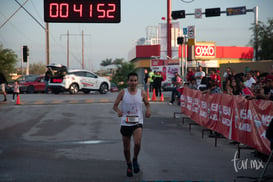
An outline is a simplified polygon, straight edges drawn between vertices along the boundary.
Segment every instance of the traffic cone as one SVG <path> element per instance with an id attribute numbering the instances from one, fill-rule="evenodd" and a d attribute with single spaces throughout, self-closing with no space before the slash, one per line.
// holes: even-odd
<path id="1" fill-rule="evenodd" d="M 164 101 L 163 91 L 161 94 L 161 102 L 165 102 Z"/>
<path id="2" fill-rule="evenodd" d="M 153 89 L 153 92 L 152 101 L 156 101 L 155 89 Z"/>
<path id="3" fill-rule="evenodd" d="M 16 105 L 20 105 L 20 95 L 18 94 L 17 98 Z"/>
<path id="4" fill-rule="evenodd" d="M 151 100 L 149 96 L 149 91 L 147 87 L 147 98 L 149 102 Z"/>

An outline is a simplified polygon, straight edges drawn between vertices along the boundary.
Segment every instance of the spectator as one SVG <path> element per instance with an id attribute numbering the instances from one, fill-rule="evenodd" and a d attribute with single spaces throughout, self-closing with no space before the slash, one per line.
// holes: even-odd
<path id="1" fill-rule="evenodd" d="M 267 90 L 268 88 L 268 92 L 267 93 L 264 88 L 263 86 L 264 91 L 261 91 L 258 95 L 257 93 L 254 97 L 254 95 L 250 97 L 247 97 L 247 99 L 264 99 L 273 101 L 273 74 L 272 76 L 271 74 L 267 76 L 263 82 L 264 85 L 265 83 L 265 87 L 268 87 Z"/>
<path id="2" fill-rule="evenodd" d="M 181 78 L 177 72 L 175 72 L 175 75 L 172 79 L 172 83 L 174 86 L 173 91 L 172 89 L 172 94 L 171 101 L 168 103 L 171 105 L 173 104 L 177 96 L 179 99 L 180 95 L 180 94 L 178 90 L 177 89 L 181 87 L 182 83 L 182 79 Z"/>
<path id="3" fill-rule="evenodd" d="M 154 76 L 154 84 L 155 92 L 156 96 L 160 96 L 161 94 L 161 86 L 163 79 L 161 74 L 158 70 Z"/>
<path id="4" fill-rule="evenodd" d="M 196 80 L 194 77 L 189 84 L 189 88 L 192 89 L 197 90 L 197 87 Z"/>
<path id="5" fill-rule="evenodd" d="M 7 100 L 5 88 L 6 84 L 8 83 L 4 74 L 5 73 L 0 72 L 0 84 L 2 88 L 2 91 L 4 98 L 3 102 L 6 102 Z"/>
<path id="6" fill-rule="evenodd" d="M 208 89 L 203 91 L 203 92 L 201 93 L 206 94 L 221 93 L 221 89 L 219 87 L 214 81 L 210 80 L 209 82 L 209 86 Z"/>
<path id="7" fill-rule="evenodd" d="M 210 72 L 210 76 L 211 80 L 217 84 L 217 73 L 216 75 L 215 70 L 211 70 Z"/>
<path id="8" fill-rule="evenodd" d="M 230 83 L 228 87 L 227 88 L 227 94 L 232 95 L 241 95 L 242 93 L 239 83 L 239 82 L 237 79 L 236 81 L 234 77 L 233 79 L 232 79 L 229 81 L 228 82 Z"/>
<path id="9" fill-rule="evenodd" d="M 187 77 L 186 75 L 186 80 L 190 83 L 194 78 L 194 71 L 193 73 L 192 68 L 188 68 Z"/>
<path id="10" fill-rule="evenodd" d="M 46 70 L 44 81 L 45 79 L 45 93 L 48 93 L 48 82 L 50 79 L 52 75 L 52 73 L 49 68 L 47 68 L 47 72 Z"/>
<path id="11" fill-rule="evenodd" d="M 222 87 L 224 92 L 227 92 L 226 86 L 227 84 L 227 82 L 230 76 L 231 78 L 233 74 L 232 75 L 232 71 L 230 67 L 227 67 L 226 71 L 223 75 L 223 84 L 222 82 L 223 86 L 224 87 Z"/>
<path id="12" fill-rule="evenodd" d="M 153 88 L 153 83 L 154 79 L 153 81 L 154 75 L 154 73 L 151 69 L 149 73 L 148 72 L 149 77 L 148 81 L 149 85 L 149 92 L 152 92 Z"/>
<path id="13" fill-rule="evenodd" d="M 149 76 L 148 70 L 146 68 L 144 71 L 144 90 L 147 91 L 148 82 Z"/>
<path id="14" fill-rule="evenodd" d="M 195 73 L 194 78 L 195 76 L 197 86 L 199 87 L 200 83 L 201 85 L 202 78 L 206 76 L 204 71 L 202 71 L 202 66 L 199 66 L 199 70 Z"/>
<path id="15" fill-rule="evenodd" d="M 255 79 L 253 78 L 250 72 L 247 72 L 245 76 L 246 78 L 245 82 L 244 83 L 245 86 L 251 89 L 252 88 L 252 84 L 256 83 Z"/>
<path id="16" fill-rule="evenodd" d="M 15 94 L 18 98 L 18 96 L 20 92 L 18 81 L 15 81 L 13 87 L 13 97 L 12 102 L 16 101 L 15 100 Z"/>
<path id="17" fill-rule="evenodd" d="M 217 83 L 219 87 L 220 89 L 221 87 L 221 80 L 220 71 L 218 70 L 216 70 L 217 79 Z"/>

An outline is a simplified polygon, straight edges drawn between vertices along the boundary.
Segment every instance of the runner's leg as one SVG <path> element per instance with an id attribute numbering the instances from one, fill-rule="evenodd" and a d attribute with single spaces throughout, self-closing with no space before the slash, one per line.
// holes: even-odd
<path id="1" fill-rule="evenodd" d="M 133 132 L 134 144 L 134 159 L 137 159 L 138 155 L 140 151 L 141 145 L 142 132 L 142 128 L 140 127 L 134 130 L 136 131 Z"/>

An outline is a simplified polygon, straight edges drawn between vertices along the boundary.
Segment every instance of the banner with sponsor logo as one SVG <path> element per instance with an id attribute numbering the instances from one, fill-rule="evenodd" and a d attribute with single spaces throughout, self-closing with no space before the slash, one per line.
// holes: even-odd
<path id="1" fill-rule="evenodd" d="M 202 94 L 201 91 L 185 88 L 180 98 L 181 108 L 182 112 L 193 120 L 206 128 L 213 130 L 222 134 L 227 138 L 247 145 L 257 150 L 266 154 L 270 154 L 270 143 L 265 136 L 266 130 L 273 117 L 273 102 L 266 100 L 247 100 L 242 96 L 233 96 L 225 94 Z"/>

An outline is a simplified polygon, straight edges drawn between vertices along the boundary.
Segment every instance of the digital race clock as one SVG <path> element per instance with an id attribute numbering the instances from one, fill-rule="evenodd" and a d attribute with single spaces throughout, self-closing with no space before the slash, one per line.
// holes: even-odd
<path id="1" fill-rule="evenodd" d="M 44 0 L 44 22 L 54 22 L 75 23 L 120 23 L 120 0 Z"/>

